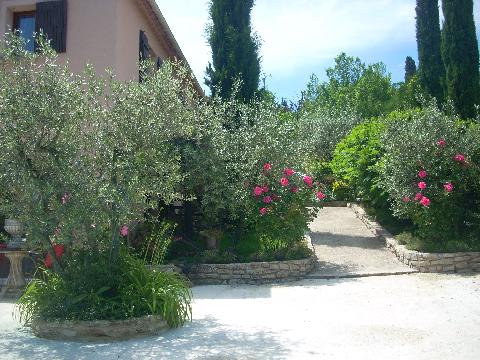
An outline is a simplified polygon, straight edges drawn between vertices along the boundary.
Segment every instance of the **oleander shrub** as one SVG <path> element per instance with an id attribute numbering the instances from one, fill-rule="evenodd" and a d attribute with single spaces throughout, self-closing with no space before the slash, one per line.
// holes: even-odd
<path id="1" fill-rule="evenodd" d="M 381 176 L 379 185 L 388 193 L 393 203 L 394 213 L 398 216 L 411 219 L 416 227 L 414 235 L 423 240 L 440 243 L 470 238 L 477 242 L 480 226 L 480 195 L 478 181 L 480 174 L 478 154 L 480 147 L 480 138 L 477 126 L 462 121 L 455 116 L 441 111 L 433 104 L 427 104 L 422 111 L 413 113 L 408 117 L 395 119 L 389 123 L 381 139 L 382 147 L 386 150 L 379 167 Z"/>

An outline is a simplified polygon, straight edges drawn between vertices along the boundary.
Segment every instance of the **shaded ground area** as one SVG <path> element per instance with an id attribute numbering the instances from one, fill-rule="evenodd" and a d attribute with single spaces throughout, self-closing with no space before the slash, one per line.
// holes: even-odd
<path id="1" fill-rule="evenodd" d="M 193 289 L 195 298 L 193 322 L 182 328 L 171 331 L 162 336 L 105 344 L 69 343 L 39 339 L 20 329 L 11 316 L 13 303 L 0 303 L 0 359 L 198 359 L 374 359 L 444 360 L 449 359 L 476 360 L 480 359 L 480 276 L 456 275 L 414 274 L 407 275 L 326 280 L 313 279 L 279 286 L 200 286 Z"/>
<path id="2" fill-rule="evenodd" d="M 318 270 L 309 277 L 314 278 L 322 278 L 393 274 L 416 272 L 402 263 L 385 247 L 384 242 L 377 238 L 373 234 L 355 214 L 349 207 L 326 207 L 320 211 L 319 215 L 310 226 L 311 231 L 310 235 L 319 261 Z"/>

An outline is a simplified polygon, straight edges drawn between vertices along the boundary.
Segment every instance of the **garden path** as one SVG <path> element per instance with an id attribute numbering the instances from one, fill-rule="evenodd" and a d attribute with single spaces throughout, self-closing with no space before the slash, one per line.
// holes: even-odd
<path id="1" fill-rule="evenodd" d="M 311 238 L 318 260 L 318 269 L 308 277 L 312 278 L 318 278 L 322 279 L 348 277 L 375 276 L 412 273 L 417 271 L 401 263 L 386 247 L 383 241 L 374 235 L 355 214 L 350 207 L 325 207 L 320 212 L 316 219 L 310 224 Z"/>

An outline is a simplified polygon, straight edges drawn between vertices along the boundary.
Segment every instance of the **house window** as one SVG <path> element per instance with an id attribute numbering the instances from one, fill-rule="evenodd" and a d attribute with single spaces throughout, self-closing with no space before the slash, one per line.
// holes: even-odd
<path id="1" fill-rule="evenodd" d="M 18 12 L 14 13 L 14 29 L 20 31 L 21 35 L 25 41 L 25 49 L 33 52 L 35 47 L 35 41 L 34 37 L 36 20 L 35 22 L 35 11 L 30 11 L 28 12 Z"/>

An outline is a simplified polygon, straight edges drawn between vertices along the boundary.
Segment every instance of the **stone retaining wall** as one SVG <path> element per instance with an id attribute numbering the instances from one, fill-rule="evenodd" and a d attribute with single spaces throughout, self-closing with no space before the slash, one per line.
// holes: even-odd
<path id="1" fill-rule="evenodd" d="M 191 280 L 194 285 L 244 284 L 259 284 L 292 281 L 301 279 L 314 270 L 317 264 L 317 259 L 314 252 L 310 237 L 306 235 L 305 240 L 309 248 L 313 251 L 313 255 L 307 259 L 265 262 L 238 263 L 220 264 L 205 264 L 183 265 L 182 268 L 186 276 Z"/>
<path id="2" fill-rule="evenodd" d="M 480 271 L 480 252 L 435 253 L 425 253 L 407 249 L 405 245 L 401 245 L 389 232 L 376 222 L 368 218 L 363 208 L 356 204 L 348 204 L 356 214 L 358 218 L 364 222 L 367 227 L 373 231 L 375 235 L 385 240 L 386 245 L 397 257 L 401 261 L 410 267 L 418 269 L 421 272 L 465 272 Z"/>
<path id="3" fill-rule="evenodd" d="M 125 320 L 114 320 L 110 321 L 106 320 L 84 321 L 54 321 L 50 322 L 42 321 L 34 321 L 31 326 L 34 334 L 39 337 L 58 340 L 79 341 L 102 341 L 121 340 L 148 335 L 157 335 L 169 329 L 167 322 L 161 316 L 144 316 L 146 317 L 136 318 Z"/>
<path id="4" fill-rule="evenodd" d="M 284 261 L 243 263 L 221 264 L 198 264 L 184 267 L 184 271 L 188 278 L 196 285 L 203 285 L 210 284 L 214 285 L 223 284 L 262 284 L 267 283 L 298 280 L 303 278 L 315 268 L 316 264 L 316 257 L 311 257 L 307 259 Z"/>

